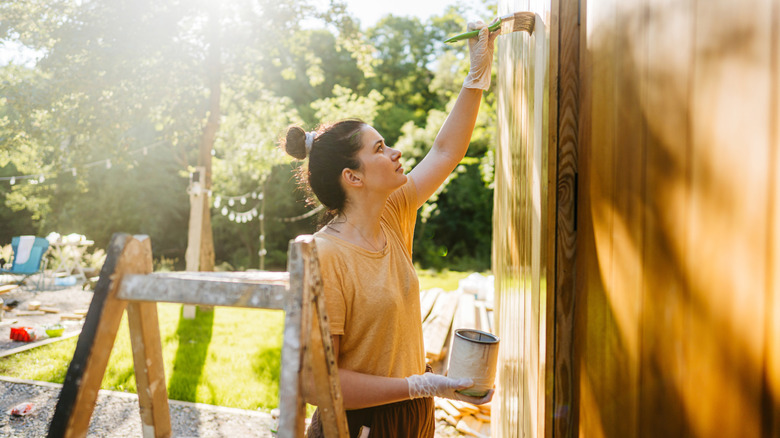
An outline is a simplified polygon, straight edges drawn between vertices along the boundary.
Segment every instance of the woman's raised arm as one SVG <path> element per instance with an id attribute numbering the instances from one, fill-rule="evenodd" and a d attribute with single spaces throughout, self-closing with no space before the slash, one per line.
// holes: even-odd
<path id="1" fill-rule="evenodd" d="M 481 29 L 479 36 L 469 39 L 470 61 L 470 70 L 453 108 L 436 137 L 431 149 L 423 159 L 409 174 L 415 181 L 418 197 L 418 209 L 437 190 L 466 154 L 478 113 L 483 90 L 489 89 L 493 54 L 494 40 L 501 30 L 490 33 L 484 23 L 469 23 L 469 30 Z"/>

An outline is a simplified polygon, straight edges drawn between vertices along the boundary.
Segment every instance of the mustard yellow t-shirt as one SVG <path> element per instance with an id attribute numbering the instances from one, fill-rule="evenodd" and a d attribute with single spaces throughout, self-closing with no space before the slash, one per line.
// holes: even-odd
<path id="1" fill-rule="evenodd" d="M 404 377 L 425 372 L 425 365 L 418 281 L 412 262 L 412 242 L 416 216 L 417 195 L 414 183 L 410 177 L 406 184 L 394 192 L 387 201 L 380 223 L 387 240 L 385 248 L 378 252 L 370 251 L 332 235 L 321 232 L 315 233 L 331 335 L 341 335 L 338 362 L 338 367 L 374 375 L 396 377 Z"/>

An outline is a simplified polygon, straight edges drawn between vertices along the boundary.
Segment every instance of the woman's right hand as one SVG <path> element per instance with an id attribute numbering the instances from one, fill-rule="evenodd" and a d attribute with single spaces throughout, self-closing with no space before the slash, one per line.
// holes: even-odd
<path id="1" fill-rule="evenodd" d="M 434 396 L 463 401 L 478 405 L 487 403 L 491 401 L 494 391 L 492 388 L 484 397 L 473 397 L 462 394 L 456 391 L 469 388 L 475 384 L 470 378 L 452 378 L 432 373 L 426 373 L 421 375 L 413 375 L 406 378 L 409 390 L 409 395 L 411 399 Z"/>

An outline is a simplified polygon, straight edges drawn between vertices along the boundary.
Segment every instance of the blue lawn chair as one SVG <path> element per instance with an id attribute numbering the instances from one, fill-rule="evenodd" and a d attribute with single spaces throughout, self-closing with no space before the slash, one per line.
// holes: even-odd
<path id="1" fill-rule="evenodd" d="M 35 288 L 35 292 L 40 291 L 44 281 L 42 265 L 43 257 L 49 246 L 49 242 L 45 238 L 35 237 L 30 249 L 29 255 L 26 261 L 20 263 L 21 259 L 19 249 L 21 237 L 17 236 L 12 238 L 12 245 L 14 257 L 11 269 L 0 269 L 0 273 L 5 274 L 9 274 L 22 277 L 16 284 L 22 285 L 27 279 L 36 274 L 41 273 L 40 277 L 34 284 Z"/>

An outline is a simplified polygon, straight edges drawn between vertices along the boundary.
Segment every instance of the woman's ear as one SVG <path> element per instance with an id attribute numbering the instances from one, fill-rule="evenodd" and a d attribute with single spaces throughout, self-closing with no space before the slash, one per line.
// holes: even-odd
<path id="1" fill-rule="evenodd" d="M 355 170 L 349 168 L 345 168 L 342 172 L 342 177 L 347 185 L 353 187 L 359 187 L 363 185 L 363 181 L 362 181 L 360 173 Z"/>

